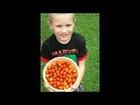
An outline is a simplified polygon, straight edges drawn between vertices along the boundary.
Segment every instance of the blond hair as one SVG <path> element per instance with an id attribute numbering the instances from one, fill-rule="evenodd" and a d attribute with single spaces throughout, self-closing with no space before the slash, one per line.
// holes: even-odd
<path id="1" fill-rule="evenodd" d="M 60 14 L 68 14 L 66 13 L 48 13 L 48 21 L 51 22 L 52 22 L 52 19 L 53 15 Z M 72 14 L 73 18 L 74 21 L 75 19 L 75 14 L 73 13 L 69 13 Z"/>

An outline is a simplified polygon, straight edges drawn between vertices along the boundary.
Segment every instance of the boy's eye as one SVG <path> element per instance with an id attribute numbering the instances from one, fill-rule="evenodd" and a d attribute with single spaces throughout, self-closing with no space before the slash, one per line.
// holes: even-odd
<path id="1" fill-rule="evenodd" d="M 57 25 L 56 27 L 61 27 L 61 25 Z"/>
<path id="2" fill-rule="evenodd" d="M 71 26 L 71 24 L 67 24 L 66 26 Z"/>

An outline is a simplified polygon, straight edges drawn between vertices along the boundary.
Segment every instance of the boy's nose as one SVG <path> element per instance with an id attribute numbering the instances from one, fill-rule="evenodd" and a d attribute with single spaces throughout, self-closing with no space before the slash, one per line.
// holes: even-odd
<path id="1" fill-rule="evenodd" d="M 63 27 L 62 30 L 62 32 L 66 32 L 66 27 Z"/>

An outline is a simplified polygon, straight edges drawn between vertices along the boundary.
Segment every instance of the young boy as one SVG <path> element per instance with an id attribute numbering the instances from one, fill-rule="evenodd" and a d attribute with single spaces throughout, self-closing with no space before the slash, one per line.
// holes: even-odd
<path id="1" fill-rule="evenodd" d="M 76 21 L 75 17 L 73 13 L 50 13 L 49 15 L 48 13 L 49 19 L 48 23 L 51 30 L 53 30 L 54 33 L 47 39 L 43 42 L 41 50 L 41 60 L 47 63 L 50 60 L 56 57 L 60 56 L 64 56 L 69 58 L 76 62 L 79 67 L 80 71 L 80 79 L 78 83 L 74 86 L 71 86 L 71 90 L 68 92 L 72 91 L 77 92 L 84 92 L 83 84 L 82 79 L 84 75 L 85 69 L 85 60 L 88 54 L 84 37 L 80 35 L 79 34 L 74 32 L 75 21 Z M 49 88 L 48 84 L 44 84 L 47 89 L 52 92 L 56 92 L 55 91 Z M 65 92 L 67 92 L 66 90 Z"/>

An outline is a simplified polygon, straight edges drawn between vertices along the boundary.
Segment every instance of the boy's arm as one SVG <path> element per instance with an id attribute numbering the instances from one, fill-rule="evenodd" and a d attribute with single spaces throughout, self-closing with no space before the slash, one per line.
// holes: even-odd
<path id="1" fill-rule="evenodd" d="M 79 62 L 80 77 L 79 80 L 75 86 L 72 86 L 73 89 L 77 89 L 79 86 L 83 78 L 85 70 L 85 59 L 84 59 L 80 61 Z"/>
<path id="2" fill-rule="evenodd" d="M 69 92 L 72 91 L 76 90 L 79 86 L 83 78 L 85 70 L 85 59 L 81 60 L 80 59 L 79 63 L 80 77 L 78 82 L 77 83 L 77 84 L 71 86 L 71 87 L 73 89 L 69 90 Z M 66 92 L 68 92 L 67 90 Z"/>
<path id="3" fill-rule="evenodd" d="M 77 83 L 77 86 L 79 86 L 82 80 L 83 79 L 84 73 L 85 72 L 85 59 L 81 61 L 79 61 L 80 77 L 78 83 Z M 78 87 L 77 87 L 78 88 Z"/>
<path id="4" fill-rule="evenodd" d="M 85 59 L 81 61 L 79 61 L 80 76 L 80 77 L 79 80 L 80 78 L 79 85 L 82 80 L 84 75 L 85 69 Z"/>

